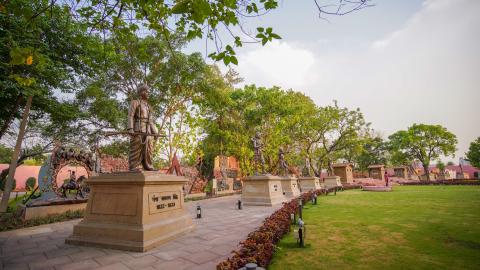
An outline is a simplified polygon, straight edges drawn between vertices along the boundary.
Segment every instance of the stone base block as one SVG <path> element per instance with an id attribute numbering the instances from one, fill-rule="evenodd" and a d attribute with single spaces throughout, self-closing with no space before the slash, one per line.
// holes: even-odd
<path id="1" fill-rule="evenodd" d="M 336 187 L 340 187 L 344 186 L 342 184 L 339 176 L 328 176 L 324 178 L 324 180 L 325 188 L 329 189 L 330 188 Z"/>
<path id="2" fill-rule="evenodd" d="M 243 182 L 242 194 L 241 198 L 243 205 L 248 206 L 272 206 L 287 201 L 286 197 L 283 195 L 282 184 L 278 176 L 266 175 L 260 175 L 258 176 L 254 176 L 246 177 Z"/>
<path id="3" fill-rule="evenodd" d="M 298 180 L 300 187 L 301 192 L 305 192 L 307 191 L 321 189 L 320 181 L 318 177 L 309 176 L 307 177 L 302 177 L 298 178 Z"/>
<path id="4" fill-rule="evenodd" d="M 80 203 L 61 204 L 31 207 L 25 207 L 24 218 L 26 220 L 30 220 L 32 219 L 46 217 L 50 215 L 64 214 L 69 211 L 85 210 L 87 203 L 84 202 Z"/>
<path id="5" fill-rule="evenodd" d="M 280 177 L 281 185 L 282 185 L 283 195 L 288 199 L 290 199 L 299 196 L 300 194 L 297 178 L 293 177 L 290 177 L 286 176 L 288 177 Z"/>
<path id="6" fill-rule="evenodd" d="M 104 174 L 86 180 L 91 190 L 86 209 L 85 218 L 74 228 L 72 236 L 66 239 L 67 244 L 85 245 L 141 252 L 146 251 L 193 229 L 194 225 L 189 213 L 184 209 L 184 201 L 182 187 L 187 180 L 185 177 L 161 174 L 156 172 Z"/>

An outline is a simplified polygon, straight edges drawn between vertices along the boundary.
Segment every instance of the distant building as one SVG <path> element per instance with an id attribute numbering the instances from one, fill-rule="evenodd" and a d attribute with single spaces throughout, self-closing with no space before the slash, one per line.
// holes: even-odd
<path id="1" fill-rule="evenodd" d="M 372 165 L 368 166 L 369 177 L 374 179 L 385 180 L 384 176 L 385 172 L 385 165 L 381 164 L 377 164 L 379 165 Z"/>
<path id="2" fill-rule="evenodd" d="M 394 172 L 394 176 L 399 178 L 408 179 L 408 170 L 407 166 L 398 166 L 393 168 Z"/>
<path id="3" fill-rule="evenodd" d="M 342 183 L 353 183 L 353 165 L 350 163 L 340 163 L 336 164 L 332 164 L 334 175 L 339 176 Z"/>

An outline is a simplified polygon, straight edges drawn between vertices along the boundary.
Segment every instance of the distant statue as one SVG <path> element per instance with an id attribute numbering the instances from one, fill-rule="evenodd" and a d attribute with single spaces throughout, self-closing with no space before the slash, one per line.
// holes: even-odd
<path id="1" fill-rule="evenodd" d="M 149 88 L 145 85 L 140 85 L 137 90 L 139 98 L 131 101 L 128 113 L 128 119 L 127 130 L 131 135 L 129 157 L 129 169 L 135 172 L 140 164 L 144 170 L 149 171 L 155 170 L 153 166 L 153 157 L 154 141 L 157 138 L 151 135 L 158 134 L 158 131 L 154 123 L 150 106 L 147 101 Z"/>
<path id="2" fill-rule="evenodd" d="M 264 165 L 265 161 L 263 155 L 262 150 L 264 146 L 261 141 L 260 133 L 257 131 L 252 139 L 254 151 L 254 171 L 255 175 L 258 175 L 258 167 L 260 164 L 261 168 L 261 173 L 265 175 Z"/>
<path id="3" fill-rule="evenodd" d="M 305 166 L 302 173 L 303 176 L 311 176 L 311 169 L 310 160 L 308 156 L 305 159 Z"/>
<path id="4" fill-rule="evenodd" d="M 282 148 L 279 148 L 278 158 L 279 166 L 279 175 L 285 176 L 288 175 L 288 165 L 285 159 L 284 152 Z"/>

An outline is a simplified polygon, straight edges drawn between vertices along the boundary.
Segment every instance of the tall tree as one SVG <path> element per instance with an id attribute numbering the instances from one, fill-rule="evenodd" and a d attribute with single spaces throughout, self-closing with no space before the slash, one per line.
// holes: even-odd
<path id="1" fill-rule="evenodd" d="M 6 183 L 0 211 L 6 211 L 13 178 L 16 168 L 26 156 L 20 153 L 24 135 L 27 131 L 27 120 L 46 119 L 51 122 L 66 124 L 76 117 L 71 117 L 79 110 L 70 110 L 72 106 L 67 97 L 69 91 L 75 91 L 78 80 L 84 76 L 88 76 L 92 71 L 84 59 L 90 47 L 85 44 L 92 36 L 87 35 L 86 29 L 79 23 L 72 23 L 69 11 L 57 5 L 51 4 L 48 11 L 38 14 L 34 13 L 45 1 L 35 1 L 15 0 L 1 3 L 2 9 L 0 13 L 0 37 L 1 41 L 0 50 L 0 87 L 8 91 L 0 91 L 0 100 L 2 104 L 10 104 L 10 106 L 2 106 L 0 113 L 0 136 L 4 136 L 10 129 L 13 123 L 22 115 L 14 149 Z M 1 178 L 5 177 L 7 173 L 1 172 Z M 60 124 L 55 128 L 61 128 Z"/>
<path id="2" fill-rule="evenodd" d="M 357 147 L 361 142 L 360 136 L 365 132 L 369 124 L 365 122 L 363 115 L 359 109 L 353 110 L 346 108 L 342 108 L 338 106 L 337 102 L 333 102 L 335 104 L 319 108 L 316 114 L 311 116 L 312 118 L 307 134 L 303 139 L 306 143 L 306 152 L 313 170 L 316 175 L 320 175 L 323 167 L 327 169 L 329 173 L 333 173 L 331 165 L 337 160 L 345 157 L 345 150 L 352 147 Z"/>
<path id="3" fill-rule="evenodd" d="M 368 166 L 375 164 L 386 164 L 388 159 L 388 151 L 386 143 L 380 136 L 369 136 L 364 139 L 362 145 L 362 149 L 360 154 L 356 157 L 357 164 L 359 169 L 363 171 L 367 170 Z"/>
<path id="4" fill-rule="evenodd" d="M 469 162 L 475 167 L 480 168 L 480 137 L 478 137 L 475 141 L 471 142 L 469 148 L 468 153 L 467 151 L 466 156 Z"/>
<path id="5" fill-rule="evenodd" d="M 447 130 L 446 128 L 439 125 L 414 124 L 406 130 L 401 130 L 389 136 L 389 147 L 394 154 L 395 155 L 407 157 L 410 159 L 415 159 L 421 162 L 428 181 L 430 180 L 429 173 L 429 166 L 432 160 L 438 159 L 441 155 L 445 156 L 454 155 L 456 149 L 457 139 L 455 135 Z"/>

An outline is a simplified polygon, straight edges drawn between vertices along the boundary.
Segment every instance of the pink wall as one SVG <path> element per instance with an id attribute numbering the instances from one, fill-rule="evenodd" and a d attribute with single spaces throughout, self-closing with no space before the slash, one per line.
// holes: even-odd
<path id="1" fill-rule="evenodd" d="M 25 184 L 26 180 L 30 177 L 36 177 L 38 185 L 38 174 L 40 170 L 41 166 L 26 166 L 22 165 L 17 168 L 15 174 L 16 183 L 16 187 L 15 191 L 25 191 Z M 82 167 L 65 166 L 59 173 L 57 179 L 57 184 L 60 185 L 62 184 L 64 179 L 69 178 L 69 174 L 68 170 L 74 170 L 77 178 L 83 175 L 88 177 L 86 170 Z M 9 167 L 9 164 L 0 164 L 0 171 Z"/>

